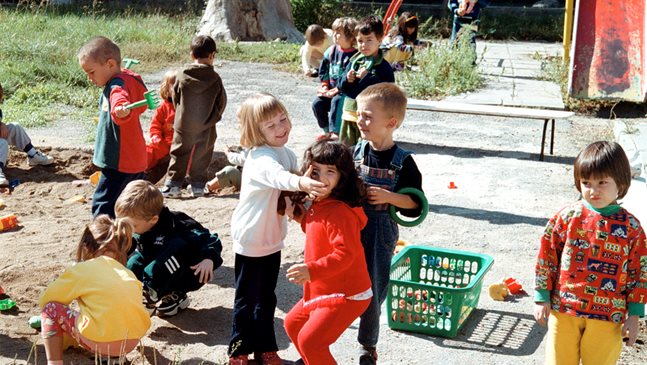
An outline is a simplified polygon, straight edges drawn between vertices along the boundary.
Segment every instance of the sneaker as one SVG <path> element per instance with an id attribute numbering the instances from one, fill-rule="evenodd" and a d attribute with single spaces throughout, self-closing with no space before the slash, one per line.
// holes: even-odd
<path id="1" fill-rule="evenodd" d="M 205 194 L 205 187 L 199 187 L 197 186 L 195 187 L 191 185 L 187 188 L 190 192 L 190 196 L 193 198 L 203 197 Z"/>
<path id="2" fill-rule="evenodd" d="M 376 365 L 378 356 L 377 355 L 376 349 L 375 347 L 367 346 L 363 346 L 363 347 L 360 353 L 359 360 L 359 364 L 362 365 Z"/>
<path id="3" fill-rule="evenodd" d="M 229 358 L 229 365 L 247 365 L 248 363 L 248 355 L 237 355 L 239 356 L 234 356 Z"/>
<path id="4" fill-rule="evenodd" d="M 28 157 L 28 162 L 29 166 L 45 165 L 49 165 L 53 163 L 55 161 L 52 157 L 45 154 L 39 151 L 37 151 L 35 155 L 31 157 Z"/>
<path id="5" fill-rule="evenodd" d="M 270 352 L 256 353 L 254 355 L 254 359 L 258 362 L 259 362 L 263 365 L 283 365 L 283 361 L 275 351 Z"/>
<path id="6" fill-rule="evenodd" d="M 0 170 L 0 187 L 5 187 L 9 186 L 9 180 L 7 179 L 6 178 L 1 168 Z"/>
<path id="7" fill-rule="evenodd" d="M 180 198 L 182 195 L 181 188 L 176 186 L 165 186 L 161 189 L 162 195 L 166 198 Z"/>
<path id="8" fill-rule="evenodd" d="M 190 300 L 185 293 L 177 292 L 173 292 L 167 295 L 162 298 L 160 303 L 157 308 L 158 316 L 163 317 L 167 317 L 176 315 L 180 309 L 185 309 L 190 305 Z"/>

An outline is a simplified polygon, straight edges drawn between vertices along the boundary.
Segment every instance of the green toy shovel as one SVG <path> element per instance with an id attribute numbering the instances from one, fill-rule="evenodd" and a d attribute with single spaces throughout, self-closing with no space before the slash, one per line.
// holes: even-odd
<path id="1" fill-rule="evenodd" d="M 130 109 L 137 108 L 142 106 L 146 106 L 150 109 L 156 109 L 162 103 L 156 91 L 152 90 L 144 93 L 144 99 L 125 106 L 125 109 Z"/>
<path id="2" fill-rule="evenodd" d="M 140 64 L 140 61 L 135 59 L 129 58 L 124 58 L 123 61 L 125 63 L 124 67 L 127 69 L 130 69 L 131 65 L 135 64 Z"/>

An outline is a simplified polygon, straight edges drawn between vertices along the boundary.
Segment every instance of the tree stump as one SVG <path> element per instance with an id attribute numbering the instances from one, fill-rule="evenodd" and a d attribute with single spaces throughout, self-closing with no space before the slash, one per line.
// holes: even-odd
<path id="1" fill-rule="evenodd" d="M 209 0 L 198 28 L 198 34 L 210 35 L 215 39 L 229 41 L 235 40 L 244 41 L 270 41 L 278 39 L 298 43 L 304 42 L 304 37 L 294 26 L 289 0 Z"/>

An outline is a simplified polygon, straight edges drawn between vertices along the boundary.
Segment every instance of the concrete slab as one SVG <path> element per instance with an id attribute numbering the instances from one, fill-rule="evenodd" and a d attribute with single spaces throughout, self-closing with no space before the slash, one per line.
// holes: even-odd
<path id="1" fill-rule="evenodd" d="M 614 124 L 614 134 L 617 142 L 622 146 L 626 153 L 632 167 L 632 172 L 634 176 L 627 195 L 623 200 L 622 205 L 639 219 L 643 224 L 647 224 L 647 205 L 645 205 L 647 198 L 647 122 L 643 120 L 639 121 L 631 121 L 617 120 Z"/>

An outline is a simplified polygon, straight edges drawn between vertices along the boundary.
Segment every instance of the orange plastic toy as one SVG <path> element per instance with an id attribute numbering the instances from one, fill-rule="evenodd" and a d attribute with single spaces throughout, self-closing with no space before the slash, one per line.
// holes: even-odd
<path id="1" fill-rule="evenodd" d="M 504 279 L 504 282 L 508 288 L 509 292 L 512 294 L 517 294 L 523 291 L 525 291 L 524 290 L 521 284 L 517 283 L 515 278 L 509 277 Z"/>
<path id="2" fill-rule="evenodd" d="M 455 181 L 450 181 L 449 186 L 448 184 L 448 189 L 457 189 L 457 187 L 454 182 Z"/>
<path id="3" fill-rule="evenodd" d="M 10 214 L 0 218 L 0 232 L 4 231 L 9 230 L 17 226 L 17 218 L 15 214 Z"/>

